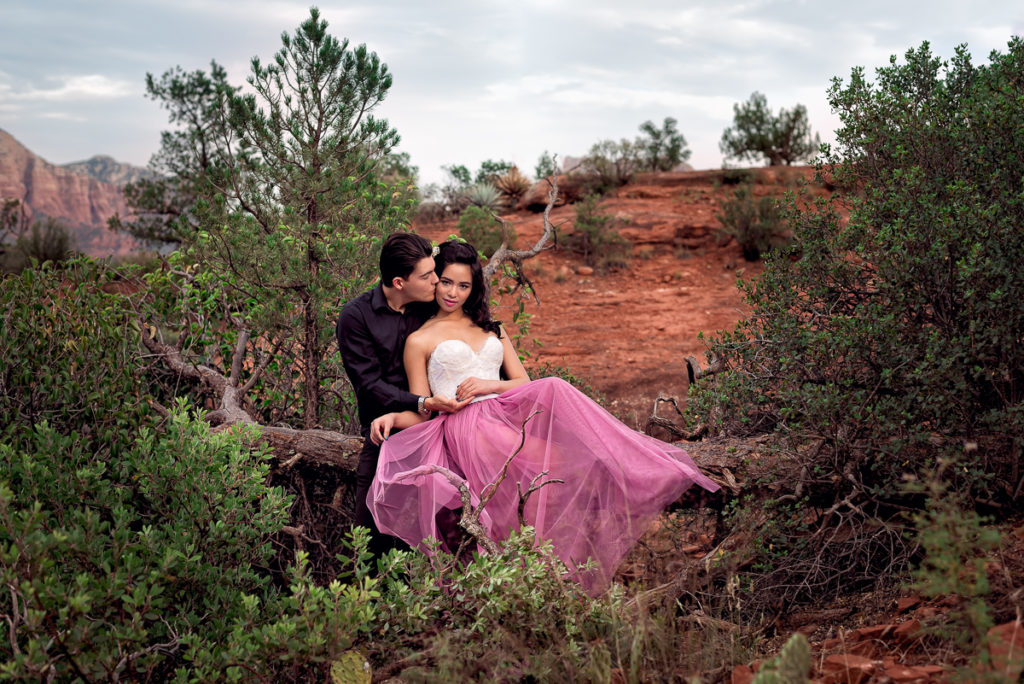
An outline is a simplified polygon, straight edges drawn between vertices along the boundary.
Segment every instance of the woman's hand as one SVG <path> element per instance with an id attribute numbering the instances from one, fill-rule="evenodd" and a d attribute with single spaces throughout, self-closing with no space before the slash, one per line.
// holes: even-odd
<path id="1" fill-rule="evenodd" d="M 371 441 L 376 445 L 380 445 L 389 436 L 392 429 L 394 428 L 397 415 L 396 413 L 387 413 L 373 420 L 371 424 L 370 437 Z"/>
<path id="2" fill-rule="evenodd" d="M 500 386 L 499 381 L 489 380 L 485 380 L 473 377 L 469 377 L 462 381 L 456 389 L 456 400 L 461 401 L 468 401 L 478 396 L 500 392 Z"/>

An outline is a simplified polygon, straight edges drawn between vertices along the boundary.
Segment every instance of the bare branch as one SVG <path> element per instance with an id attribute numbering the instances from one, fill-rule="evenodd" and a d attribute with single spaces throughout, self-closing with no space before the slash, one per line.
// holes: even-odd
<path id="1" fill-rule="evenodd" d="M 241 373 L 246 348 L 250 335 L 247 329 L 241 328 L 238 332 L 238 337 L 233 355 L 229 379 L 230 384 L 237 387 Z"/>
<path id="2" fill-rule="evenodd" d="M 525 493 L 522 492 L 521 483 L 517 483 L 517 489 L 519 500 L 517 511 L 519 522 L 522 527 L 527 524 L 525 520 L 525 507 L 529 498 L 532 494 L 548 484 L 557 483 L 564 483 L 564 480 L 555 478 L 538 483 L 539 479 L 548 474 L 549 470 L 544 470 L 536 475 Z"/>
<path id="3" fill-rule="evenodd" d="M 704 377 L 716 374 L 724 370 L 724 359 L 711 354 L 709 366 L 705 369 L 701 369 L 700 365 L 694 356 L 685 357 L 685 361 L 687 369 L 688 381 L 691 386 L 698 380 Z"/>
<path id="4" fill-rule="evenodd" d="M 507 248 L 507 227 L 502 219 L 498 221 L 502 224 L 503 236 L 502 246 L 490 257 L 484 269 L 485 282 L 489 282 L 505 262 L 513 262 L 518 272 L 522 271 L 522 262 L 537 255 L 543 250 L 551 248 L 554 244 L 554 237 L 555 231 L 550 219 L 550 213 L 558 197 L 557 177 L 549 177 L 547 181 L 550 187 L 548 194 L 549 201 L 543 213 L 543 221 L 544 229 L 541 236 L 532 248 L 524 250 L 511 250 Z"/>

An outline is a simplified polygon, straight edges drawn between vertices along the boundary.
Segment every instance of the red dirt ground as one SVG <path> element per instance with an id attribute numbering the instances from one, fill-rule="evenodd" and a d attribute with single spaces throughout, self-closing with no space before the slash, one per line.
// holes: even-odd
<path id="1" fill-rule="evenodd" d="M 531 355 L 527 366 L 546 364 L 566 367 L 604 396 L 606 406 L 633 427 L 643 426 L 659 393 L 684 398 L 687 386 L 684 357 L 692 355 L 704 364 L 704 347 L 697 335 L 731 328 L 741 316 L 745 305 L 736 284 L 738 275 L 748 278 L 761 273 L 761 262 L 746 263 L 736 242 L 719 238 L 718 202 L 733 193 L 731 186 L 721 186 L 719 170 L 644 175 L 601 201 L 601 210 L 618 218 L 618 231 L 633 243 L 634 255 L 627 270 L 585 275 L 577 272 L 583 261 L 563 248 L 546 252 L 527 262 L 526 270 L 534 284 L 540 302 L 526 306 L 533 324 L 521 347 Z M 811 168 L 752 169 L 755 196 L 781 195 L 801 178 L 811 178 Z M 519 211 L 502 216 L 518 233 L 518 248 L 530 246 L 540 237 L 543 226 L 541 214 Z M 456 231 L 454 220 L 440 224 L 416 225 L 416 231 L 431 239 L 440 241 Z M 570 233 L 576 209 L 565 204 L 552 210 L 552 223 Z M 512 320 L 511 298 L 506 297 L 495 310 L 496 317 L 507 323 Z"/>

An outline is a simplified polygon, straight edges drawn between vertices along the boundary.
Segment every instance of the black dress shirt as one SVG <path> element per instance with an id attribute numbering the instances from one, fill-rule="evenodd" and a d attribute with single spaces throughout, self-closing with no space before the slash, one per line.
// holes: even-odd
<path id="1" fill-rule="evenodd" d="M 363 436 L 369 435 L 370 422 L 389 411 L 417 410 L 418 396 L 409 392 L 403 357 L 406 338 L 417 329 L 432 315 L 435 308 L 432 303 L 411 303 L 406 305 L 404 314 L 389 308 L 381 285 L 351 300 L 344 306 L 337 323 L 336 333 L 344 367 L 355 391 Z"/>

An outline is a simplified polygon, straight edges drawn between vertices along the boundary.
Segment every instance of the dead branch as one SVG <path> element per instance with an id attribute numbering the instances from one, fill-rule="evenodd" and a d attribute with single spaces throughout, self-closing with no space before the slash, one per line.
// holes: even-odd
<path id="1" fill-rule="evenodd" d="M 722 358 L 711 354 L 708 368 L 702 369 L 695 357 L 691 356 L 685 357 L 685 361 L 687 369 L 688 382 L 691 386 L 698 380 L 704 377 L 716 374 L 724 370 L 725 364 Z"/>
<path id="2" fill-rule="evenodd" d="M 498 553 L 497 545 L 490 538 L 483 527 L 479 522 L 479 513 L 483 507 L 474 510 L 471 499 L 471 493 L 467 482 L 447 468 L 437 465 L 427 465 L 418 467 L 402 474 L 401 479 L 406 479 L 429 474 L 439 474 L 446 478 L 459 492 L 463 510 L 462 518 L 459 525 L 475 538 L 477 542 L 487 553 L 494 554 Z"/>
<path id="3" fill-rule="evenodd" d="M 557 483 L 564 483 L 564 480 L 555 478 L 538 483 L 539 478 L 547 475 L 549 471 L 545 470 L 537 474 L 531 481 L 530 485 L 525 493 L 522 492 L 521 483 L 517 483 L 517 489 L 519 501 L 517 509 L 518 519 L 521 526 L 526 526 L 525 515 L 525 507 L 529 498 L 532 494 L 548 484 Z"/>
<path id="4" fill-rule="evenodd" d="M 524 250 L 509 250 L 508 245 L 508 235 L 507 226 L 503 220 L 497 219 L 502 226 L 503 235 L 502 244 L 498 249 L 489 259 L 483 270 L 485 282 L 490 282 L 501 266 L 508 261 L 512 263 L 519 279 L 522 283 L 522 264 L 524 260 L 534 257 L 542 251 L 551 248 L 554 244 L 555 229 L 550 219 L 550 213 L 558 197 L 558 186 L 556 177 L 549 177 L 547 181 L 550 187 L 548 194 L 548 203 L 543 213 L 543 221 L 544 229 L 541 236 L 531 248 Z"/>
<path id="5" fill-rule="evenodd" d="M 684 417 L 675 398 L 659 394 L 653 406 L 651 415 L 646 422 L 644 430 L 645 434 L 651 434 L 654 427 L 659 427 L 669 432 L 674 440 L 699 441 L 707 435 L 709 430 L 706 424 L 701 424 L 692 432 L 687 432 L 677 425 L 673 420 L 659 415 L 658 411 L 660 404 L 665 403 L 671 404 L 679 418 Z"/>
<path id="6" fill-rule="evenodd" d="M 358 454 L 364 443 L 362 437 L 328 430 L 312 429 L 299 430 L 291 428 L 259 425 L 245 409 L 242 404 L 245 390 L 249 387 L 249 383 L 241 387 L 215 369 L 202 364 L 191 364 L 185 361 L 180 350 L 157 340 L 143 320 L 142 342 L 155 355 L 161 358 L 170 369 L 182 376 L 200 381 L 219 397 L 220 407 L 206 415 L 206 419 L 213 425 L 226 427 L 236 423 L 258 427 L 260 439 L 273 449 L 276 457 L 286 462 L 285 467 L 291 467 L 298 461 L 292 456 L 301 455 L 307 460 L 320 464 L 351 471 L 356 469 Z M 264 369 L 271 352 L 260 364 Z"/>
<path id="7" fill-rule="evenodd" d="M 406 479 L 422 475 L 434 473 L 439 474 L 446 478 L 459 492 L 463 510 L 459 525 L 475 539 L 480 547 L 490 554 L 498 554 L 498 547 L 490 538 L 479 519 L 485 507 L 491 500 L 502 482 L 506 479 L 511 462 L 521 451 L 525 444 L 527 423 L 542 411 L 538 410 L 530 414 L 524 421 L 520 429 L 520 443 L 507 458 L 497 478 L 483 488 L 478 505 L 474 507 L 468 482 L 443 466 L 433 465 L 421 466 L 402 474 L 401 479 Z M 546 470 L 533 479 L 527 495 L 545 485 L 559 480 L 551 480 L 534 487 L 538 478 L 546 474 Z M 525 503 L 521 495 L 520 516 Z"/>

